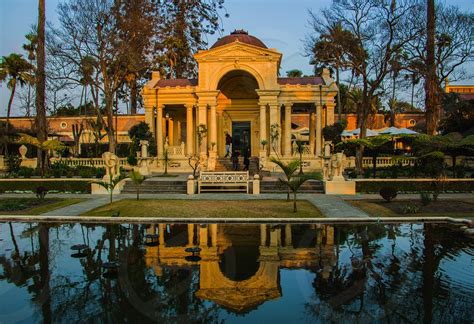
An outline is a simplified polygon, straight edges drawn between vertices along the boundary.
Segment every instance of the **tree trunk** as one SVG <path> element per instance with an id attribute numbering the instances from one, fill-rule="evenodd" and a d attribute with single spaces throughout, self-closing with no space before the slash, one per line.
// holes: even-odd
<path id="1" fill-rule="evenodd" d="M 17 81 L 13 82 L 13 86 L 11 90 L 11 94 L 9 99 L 7 109 L 6 128 L 6 132 L 5 151 L 5 156 L 9 155 L 8 154 L 8 150 L 9 134 L 9 125 L 11 110 L 11 108 L 14 96 L 16 89 L 16 82 Z"/>
<path id="2" fill-rule="evenodd" d="M 113 95 L 109 94 L 111 95 L 106 95 L 105 102 L 106 106 L 107 122 L 107 132 L 109 144 L 109 152 L 111 152 L 115 153 L 116 151 L 116 141 L 114 128 L 114 124 L 113 99 Z"/>
<path id="3" fill-rule="evenodd" d="M 293 191 L 293 212 L 295 213 L 297 212 L 297 208 L 296 197 L 297 199 L 296 191 Z"/>
<path id="4" fill-rule="evenodd" d="M 37 59 L 36 82 L 36 117 L 37 137 L 40 143 L 46 141 L 48 136 L 47 129 L 45 97 L 46 78 L 45 73 L 45 0 L 38 0 L 38 18 L 37 41 Z M 38 154 L 41 158 L 39 159 L 42 176 L 46 168 L 46 164 L 48 160 L 47 155 L 47 151 L 43 152 L 39 150 Z"/>
<path id="5" fill-rule="evenodd" d="M 437 132 L 440 114 L 440 102 L 438 97 L 439 93 L 437 83 L 435 56 L 435 0 L 427 0 L 427 33 L 426 50 L 427 54 L 426 59 L 425 93 L 425 105 L 426 131 L 428 135 L 435 135 Z"/>
<path id="6" fill-rule="evenodd" d="M 340 66 L 336 65 L 336 84 L 338 88 L 337 97 L 338 116 L 338 122 L 341 122 L 342 116 L 342 111 L 340 93 L 339 84 L 340 80 L 339 71 L 339 67 Z"/>
<path id="7" fill-rule="evenodd" d="M 131 83 L 130 88 L 130 112 L 133 116 L 133 114 L 137 114 L 137 109 L 138 95 L 137 82 L 135 78 Z"/>

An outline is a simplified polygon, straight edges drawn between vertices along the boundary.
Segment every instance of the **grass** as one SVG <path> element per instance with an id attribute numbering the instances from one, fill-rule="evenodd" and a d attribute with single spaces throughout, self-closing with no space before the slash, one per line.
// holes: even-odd
<path id="1" fill-rule="evenodd" d="M 76 198 L 66 199 L 52 198 L 48 198 L 41 200 L 34 198 L 2 198 L 0 201 L 0 214 L 13 215 L 17 214 L 26 215 L 37 215 L 60 208 L 75 204 L 85 200 L 84 199 Z"/>
<path id="2" fill-rule="evenodd" d="M 415 199 L 410 200 L 396 200 L 389 203 L 381 200 L 347 200 L 347 202 L 356 207 L 361 209 L 373 217 L 397 217 L 404 216 L 408 217 L 412 216 L 421 217 L 449 217 L 472 218 L 474 217 L 474 200 L 470 199 L 456 200 L 440 200 L 436 202 L 432 202 L 427 206 L 422 206 L 420 201 Z M 401 212 L 402 207 L 408 204 L 419 207 L 419 212 L 405 214 Z M 472 205 L 471 209 L 468 207 Z"/>
<path id="3" fill-rule="evenodd" d="M 232 218 L 242 217 L 247 218 L 292 218 L 296 217 L 307 218 L 312 218 L 323 217 L 320 211 L 313 205 L 309 202 L 305 200 L 298 201 L 298 213 L 292 213 L 293 203 L 282 200 L 256 200 L 238 201 L 230 200 L 224 201 L 204 200 L 122 200 L 109 205 L 103 206 L 83 214 L 83 216 L 110 216 L 118 211 L 120 216 L 135 217 L 177 217 L 181 218 L 200 217 L 209 218 L 209 217 Z"/>

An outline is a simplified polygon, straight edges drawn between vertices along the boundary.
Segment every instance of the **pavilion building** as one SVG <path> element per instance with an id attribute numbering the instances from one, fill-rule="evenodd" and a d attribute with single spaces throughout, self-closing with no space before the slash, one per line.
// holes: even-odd
<path id="1" fill-rule="evenodd" d="M 208 171 L 214 169 L 216 159 L 225 155 L 225 136 L 226 132 L 233 136 L 232 151 L 238 151 L 242 155 L 245 149 L 250 156 L 257 157 L 265 164 L 269 155 L 276 155 L 284 159 L 290 159 L 295 154 L 293 141 L 297 139 L 292 134 L 292 120 L 299 115 L 307 115 L 309 128 L 305 158 L 305 167 L 309 169 L 321 169 L 321 155 L 323 148 L 322 128 L 334 123 L 334 110 L 337 87 L 328 70 L 324 70 L 321 76 L 292 78 L 278 77 L 283 54 L 274 49 L 269 49 L 262 41 L 242 30 L 236 30 L 229 35 L 221 38 L 207 50 L 198 51 L 194 56 L 198 64 L 198 79 L 163 79 L 158 72 L 153 72 L 152 79 L 144 86 L 143 94 L 145 113 L 145 120 L 151 128 L 157 142 L 157 151 L 158 157 L 163 155 L 165 148 L 173 152 L 184 150 L 181 155 L 196 155 L 206 162 Z"/>

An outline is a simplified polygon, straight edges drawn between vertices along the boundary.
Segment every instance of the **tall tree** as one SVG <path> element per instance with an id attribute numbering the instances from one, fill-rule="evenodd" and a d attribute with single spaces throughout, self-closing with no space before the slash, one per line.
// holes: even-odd
<path id="1" fill-rule="evenodd" d="M 203 49 L 207 46 L 206 36 L 214 34 L 220 30 L 221 22 L 220 10 L 224 10 L 224 0 L 190 0 L 186 1 L 176 0 L 172 0 L 163 2 L 159 9 L 161 18 L 157 33 L 159 40 L 156 44 L 156 48 L 158 55 L 156 59 L 156 64 L 162 74 L 170 78 L 196 77 L 197 73 L 197 66 L 193 56 L 198 50 Z M 226 18 L 229 15 L 225 13 Z"/>
<path id="2" fill-rule="evenodd" d="M 334 1 L 330 7 L 322 11 L 318 21 L 328 28 L 340 23 L 342 27 L 351 33 L 356 45 L 348 48 L 342 47 L 347 53 L 347 66 L 355 75 L 362 90 L 361 103 L 358 107 L 357 114 L 357 125 L 361 130 L 360 137 L 365 138 L 367 129 L 367 124 L 374 98 L 384 93 L 384 82 L 391 71 L 390 61 L 404 48 L 405 44 L 419 34 L 419 29 L 407 30 L 400 28 L 406 23 L 415 7 L 412 2 L 407 0 L 401 1 L 357 0 L 347 0 L 345 1 Z M 356 167 L 358 171 L 362 172 L 363 145 L 357 149 Z"/>
<path id="3" fill-rule="evenodd" d="M 7 82 L 7 87 L 11 90 L 10 96 L 7 107 L 6 130 L 7 137 L 9 133 L 9 121 L 11 113 L 11 108 L 18 83 L 21 87 L 28 83 L 31 83 L 33 79 L 32 73 L 34 69 L 34 67 L 20 55 L 15 53 L 13 53 L 7 56 L 3 56 L 0 65 L 0 81 Z M 7 147 L 5 145 L 5 154 L 8 154 Z"/>
<path id="4" fill-rule="evenodd" d="M 427 134 L 434 135 L 437 131 L 437 126 L 440 115 L 440 105 L 439 96 L 440 90 L 437 85 L 436 80 L 435 45 L 435 34 L 436 30 L 435 24 L 436 20 L 435 11 L 435 0 L 427 0 L 427 4 L 426 47 L 426 65 L 425 88 L 425 98 L 426 120 Z"/>
<path id="5" fill-rule="evenodd" d="M 46 20 L 45 15 L 45 0 L 38 0 L 38 14 L 37 37 L 37 42 L 36 59 L 37 63 L 36 74 L 36 94 L 35 98 L 36 102 L 36 119 L 35 121 L 37 133 L 37 137 L 40 142 L 44 142 L 48 139 L 48 135 L 46 115 L 45 93 L 46 87 L 45 60 L 45 24 Z M 43 152 L 41 149 L 37 151 L 40 163 L 40 167 L 43 172 L 48 161 L 47 155 L 47 151 Z"/>

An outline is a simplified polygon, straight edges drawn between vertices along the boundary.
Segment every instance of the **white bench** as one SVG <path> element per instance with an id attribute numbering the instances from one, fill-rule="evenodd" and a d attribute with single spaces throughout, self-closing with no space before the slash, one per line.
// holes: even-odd
<path id="1" fill-rule="evenodd" d="M 198 184 L 198 192 L 199 194 L 204 191 L 245 191 L 248 195 L 249 189 L 249 171 L 241 172 L 236 171 L 222 172 L 216 172 L 204 171 L 200 173 Z"/>

